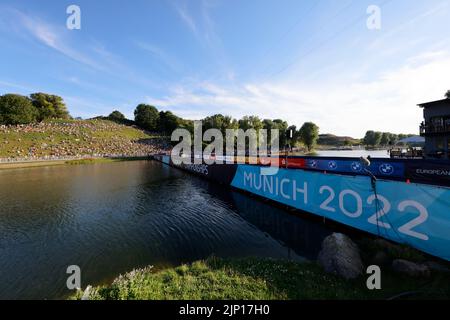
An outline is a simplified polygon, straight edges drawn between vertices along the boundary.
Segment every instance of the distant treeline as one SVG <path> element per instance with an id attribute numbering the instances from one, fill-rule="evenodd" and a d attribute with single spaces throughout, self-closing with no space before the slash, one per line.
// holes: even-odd
<path id="1" fill-rule="evenodd" d="M 416 136 L 413 134 L 395 134 L 387 132 L 380 132 L 370 130 L 366 132 L 365 136 L 362 141 L 363 141 L 364 145 L 369 146 L 375 147 L 378 146 L 385 146 L 394 145 L 401 140 L 409 137 Z"/>
<path id="2" fill-rule="evenodd" d="M 270 142 L 270 129 L 279 129 L 279 144 L 281 148 L 289 144 L 292 146 L 302 144 L 309 150 L 313 149 L 317 142 L 319 135 L 319 127 L 315 124 L 311 122 L 305 122 L 299 130 L 295 125 L 289 125 L 288 122 L 281 119 L 261 119 L 256 116 L 245 116 L 240 119 L 235 119 L 230 116 L 220 114 L 217 114 L 201 119 L 204 132 L 205 131 L 212 128 L 219 129 L 225 137 L 226 129 L 242 129 L 245 131 L 249 129 L 253 129 L 257 132 L 262 129 L 268 130 L 268 139 Z M 159 111 L 153 106 L 145 104 L 139 104 L 134 112 L 135 118 L 135 123 L 146 130 L 158 132 L 169 135 L 177 128 L 184 128 L 193 133 L 194 129 L 194 121 L 180 118 L 169 111 Z M 116 110 L 108 118 L 119 116 L 122 120 L 124 115 L 119 115 Z"/>
<path id="3" fill-rule="evenodd" d="M 319 137 L 319 127 L 311 122 L 305 122 L 299 130 L 295 125 L 289 125 L 287 121 L 280 119 L 261 119 L 256 116 L 245 116 L 240 119 L 236 119 L 222 114 L 217 114 L 201 119 L 204 131 L 213 128 L 220 129 L 225 136 L 226 129 L 253 129 L 257 132 L 262 129 L 268 129 L 268 141 L 270 141 L 270 129 L 279 129 L 279 146 L 282 148 L 288 145 L 292 146 L 303 145 L 309 150 L 313 149 Z M 0 124 L 9 125 L 26 124 L 43 121 L 49 119 L 72 119 L 63 100 L 60 96 L 44 93 L 34 93 L 29 96 L 14 94 L 7 94 L 0 96 Z M 128 119 L 119 111 L 113 111 L 110 115 L 97 117 L 128 125 L 135 125 L 145 130 L 168 136 L 177 128 L 184 128 L 193 133 L 194 121 L 178 117 L 170 111 L 159 111 L 156 107 L 146 104 L 139 104 L 134 110 L 134 121 Z"/>

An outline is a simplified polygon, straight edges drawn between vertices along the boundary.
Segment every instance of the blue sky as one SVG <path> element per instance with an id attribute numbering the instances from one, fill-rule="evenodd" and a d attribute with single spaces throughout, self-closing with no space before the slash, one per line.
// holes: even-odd
<path id="1" fill-rule="evenodd" d="M 281 118 L 299 126 L 306 121 L 315 121 L 323 132 L 361 137 L 368 128 L 383 131 L 417 133 L 422 111 L 415 104 L 426 101 L 440 99 L 450 87 L 450 2 L 443 0 L 368 0 L 280 0 L 191 0 L 187 1 L 135 0 L 129 2 L 108 0 L 39 0 L 0 0 L 0 94 L 11 92 L 26 94 L 40 91 L 62 95 L 73 116 L 89 117 L 108 114 L 116 108 L 132 119 L 134 107 L 139 103 L 150 103 L 162 110 L 170 110 L 183 117 L 197 119 L 217 112 L 238 117 L 255 114 L 263 118 Z M 81 30 L 66 29 L 66 8 L 73 3 L 81 8 Z M 378 5 L 381 9 L 381 30 L 369 30 L 366 25 L 368 5 Z"/>

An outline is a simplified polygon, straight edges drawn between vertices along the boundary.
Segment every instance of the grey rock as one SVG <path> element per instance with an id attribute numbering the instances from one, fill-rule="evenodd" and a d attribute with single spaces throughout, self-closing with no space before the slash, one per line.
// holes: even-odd
<path id="1" fill-rule="evenodd" d="M 346 279 L 353 279 L 362 275 L 364 267 L 360 255 L 359 248 L 350 238 L 343 234 L 339 233 L 334 233 L 323 240 L 321 251 L 318 256 L 318 263 L 323 267 L 326 272 L 339 275 Z"/>
<path id="2" fill-rule="evenodd" d="M 399 248 L 399 246 L 387 240 L 380 238 L 378 238 L 374 240 L 374 242 L 375 246 L 381 249 L 392 250 L 398 250 Z"/>
<path id="3" fill-rule="evenodd" d="M 377 266 L 385 265 L 389 264 L 390 260 L 389 256 L 383 251 L 379 251 L 378 250 L 371 260 L 372 264 L 379 265 Z"/>
<path id="4" fill-rule="evenodd" d="M 401 259 L 397 259 L 393 261 L 392 266 L 393 270 L 399 273 L 402 273 L 412 277 L 429 277 L 430 275 L 430 268 L 427 266 L 422 264 L 418 264 L 413 262 Z"/>
<path id="5" fill-rule="evenodd" d="M 447 267 L 437 262 L 433 261 L 428 261 L 422 264 L 427 267 L 432 271 L 445 273 L 449 273 L 450 271 L 450 269 Z"/>

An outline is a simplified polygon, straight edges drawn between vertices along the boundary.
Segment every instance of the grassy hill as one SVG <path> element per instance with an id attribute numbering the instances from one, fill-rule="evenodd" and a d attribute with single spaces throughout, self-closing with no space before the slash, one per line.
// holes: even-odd
<path id="1" fill-rule="evenodd" d="M 324 146 L 334 146 L 338 147 L 339 146 L 354 145 L 358 145 L 362 142 L 358 139 L 352 138 L 353 137 L 342 136 L 338 136 L 331 134 L 321 134 L 320 136 L 319 134 L 318 144 Z"/>
<path id="2" fill-rule="evenodd" d="M 131 156 L 155 152 L 164 148 L 165 144 L 161 137 L 152 135 L 135 127 L 118 124 L 107 120 L 54 120 L 35 124 L 12 126 L 0 126 L 0 158 L 42 158 L 50 156 L 73 157 L 89 155 L 97 155 L 102 156 L 118 154 Z"/>

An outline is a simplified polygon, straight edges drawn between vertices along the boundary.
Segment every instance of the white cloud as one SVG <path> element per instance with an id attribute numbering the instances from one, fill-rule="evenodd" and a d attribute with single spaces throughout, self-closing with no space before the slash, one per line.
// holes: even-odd
<path id="1" fill-rule="evenodd" d="M 62 40 L 63 36 L 62 35 L 64 31 L 62 28 L 57 28 L 37 18 L 26 15 L 16 10 L 12 10 L 19 23 L 32 35 L 39 41 L 45 45 L 59 52 L 69 58 L 93 68 L 101 70 L 103 69 L 100 65 L 88 57 L 73 49 Z"/>
<path id="2" fill-rule="evenodd" d="M 221 69 L 221 73 L 225 75 L 226 78 L 232 78 L 234 75 L 234 71 L 231 67 L 221 38 L 217 32 L 215 22 L 212 15 L 215 8 L 217 13 L 219 3 L 214 1 L 202 0 L 198 2 L 184 1 L 173 2 L 173 6 L 183 22 L 187 25 L 198 41 L 201 47 L 205 49 L 211 54 L 215 56 L 214 60 Z M 198 5 L 195 9 L 191 9 L 194 5 Z M 195 16 L 190 12 L 196 12 Z"/>
<path id="3" fill-rule="evenodd" d="M 30 92 L 35 92 L 40 91 L 35 88 L 27 85 L 18 84 L 13 82 L 8 81 L 0 80 L 0 95 L 11 92 L 11 89 L 15 90 L 19 90 L 19 93 L 26 94 Z"/>
<path id="4" fill-rule="evenodd" d="M 186 3 L 175 3 L 174 1 L 174 6 L 177 12 L 183 21 L 196 36 L 199 36 L 199 31 L 196 23 L 194 19 L 189 13 L 185 4 Z"/>
<path id="5" fill-rule="evenodd" d="M 427 52 L 411 58 L 400 68 L 384 73 L 374 80 L 363 82 L 352 80 L 344 80 L 330 84 L 318 83 L 302 84 L 284 81 L 272 81 L 248 83 L 238 86 L 223 86 L 213 83 L 193 83 L 172 88 L 171 93 L 167 97 L 156 100 L 151 99 L 147 101 L 161 107 L 171 109 L 185 117 L 200 118 L 215 113 L 222 113 L 238 117 L 251 114 L 266 118 L 282 118 L 295 125 L 300 125 L 305 121 L 315 121 L 321 128 L 321 132 L 362 137 L 367 129 L 403 133 L 417 133 L 422 114 L 417 104 L 442 98 L 450 82 L 450 56 L 448 52 L 438 52 Z"/>
<path id="6" fill-rule="evenodd" d="M 149 53 L 154 57 L 165 64 L 167 66 L 173 71 L 179 71 L 180 67 L 180 63 L 173 56 L 169 54 L 161 48 L 155 45 L 140 41 L 139 40 L 136 44 L 136 45 L 143 50 Z"/>

